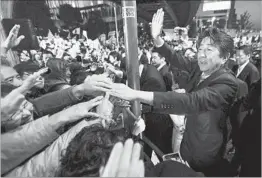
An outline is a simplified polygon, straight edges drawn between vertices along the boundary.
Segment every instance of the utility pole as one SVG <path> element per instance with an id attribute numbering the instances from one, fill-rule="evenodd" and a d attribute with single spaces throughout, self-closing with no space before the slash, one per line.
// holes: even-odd
<path id="1" fill-rule="evenodd" d="M 136 90 L 140 90 L 139 70 L 138 53 L 138 45 L 137 24 L 137 15 L 136 0 L 122 0 L 122 12 L 124 23 L 124 32 L 125 46 L 126 58 L 127 76 L 128 86 Z M 141 115 L 141 111 L 140 102 L 135 100 L 132 104 L 131 109 L 135 116 L 138 117 Z"/>

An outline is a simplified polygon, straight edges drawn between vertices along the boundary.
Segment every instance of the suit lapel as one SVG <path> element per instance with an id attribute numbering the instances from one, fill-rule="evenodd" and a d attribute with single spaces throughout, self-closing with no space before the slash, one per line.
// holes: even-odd
<path id="1" fill-rule="evenodd" d="M 233 73 L 236 75 L 237 75 L 238 67 L 238 65 L 234 65 L 232 68 Z"/>
<path id="2" fill-rule="evenodd" d="M 187 92 L 191 92 L 195 90 L 197 88 L 197 84 L 199 83 L 201 75 L 202 72 L 199 70 L 198 70 L 191 76 L 191 80 L 189 80 L 189 84 L 188 82 L 186 89 Z"/>
<path id="3" fill-rule="evenodd" d="M 197 85 L 196 89 L 202 89 L 204 87 L 208 86 L 209 83 L 215 78 L 225 73 L 227 73 L 226 69 L 222 68 L 218 70 L 212 74 L 210 76 L 200 83 L 198 84 L 200 85 Z"/>
<path id="4" fill-rule="evenodd" d="M 245 80 L 247 75 L 248 75 L 249 71 L 249 63 L 248 63 L 241 72 L 237 78 L 242 79 L 240 80 Z"/>

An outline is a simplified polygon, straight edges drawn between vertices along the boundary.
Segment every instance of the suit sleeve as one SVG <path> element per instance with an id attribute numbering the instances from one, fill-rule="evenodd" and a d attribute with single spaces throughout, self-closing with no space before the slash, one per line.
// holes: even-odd
<path id="1" fill-rule="evenodd" d="M 235 98 L 238 86 L 235 82 L 231 81 L 222 81 L 224 82 L 217 83 L 194 92 L 190 93 L 182 93 L 170 92 L 164 93 L 158 92 L 154 92 L 153 111 L 159 113 L 183 115 L 190 114 L 194 114 L 204 112 L 221 108 L 227 109 L 230 104 L 232 103 L 234 98 Z"/>
<path id="2" fill-rule="evenodd" d="M 143 85 L 142 87 L 141 85 L 141 90 L 144 91 L 155 91 L 162 92 L 166 91 L 165 88 L 164 88 L 159 84 L 158 83 L 156 80 L 152 79 L 148 79 Z M 142 113 L 147 113 L 152 111 L 152 106 L 145 104 L 143 104 L 142 107 Z"/>
<path id="3" fill-rule="evenodd" d="M 171 49 L 165 42 L 164 45 L 156 49 L 160 54 L 164 56 L 167 61 L 173 66 L 181 70 L 182 70 L 186 71 L 190 73 L 194 70 L 193 69 L 197 67 L 197 63 L 196 60 L 190 60 L 182 55 L 181 53 L 177 52 L 173 49 Z"/>

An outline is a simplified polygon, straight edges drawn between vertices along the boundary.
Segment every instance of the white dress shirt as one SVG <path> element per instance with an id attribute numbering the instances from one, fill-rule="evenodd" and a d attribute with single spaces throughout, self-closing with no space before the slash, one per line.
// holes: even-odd
<path id="1" fill-rule="evenodd" d="M 145 65 L 141 64 L 139 66 L 139 76 L 141 77 L 144 66 Z"/>

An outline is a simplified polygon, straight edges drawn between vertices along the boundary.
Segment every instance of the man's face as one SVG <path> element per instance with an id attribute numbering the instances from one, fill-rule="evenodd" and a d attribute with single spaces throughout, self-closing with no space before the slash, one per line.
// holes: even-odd
<path id="1" fill-rule="evenodd" d="M 201 71 L 206 73 L 210 73 L 210 74 L 226 62 L 226 59 L 224 59 L 219 56 L 220 54 L 218 47 L 216 47 L 213 43 L 213 42 L 209 37 L 205 37 L 202 41 L 199 47 L 197 55 L 198 60 L 198 64 L 200 68 Z"/>
<path id="2" fill-rule="evenodd" d="M 152 55 L 151 60 L 152 58 L 152 63 L 155 67 L 159 67 L 164 61 L 162 57 L 161 59 L 159 55 L 157 52 L 153 52 Z"/>
<path id="3" fill-rule="evenodd" d="M 8 83 L 18 87 L 22 85 L 23 82 L 19 75 L 12 67 L 2 66 L 1 67 L 1 77 L 2 77 L 1 81 L 4 81 Z"/>
<path id="4" fill-rule="evenodd" d="M 236 53 L 236 61 L 238 65 L 242 65 L 243 64 L 247 61 L 249 60 L 250 56 L 251 55 L 246 55 L 243 50 L 237 50 Z"/>

